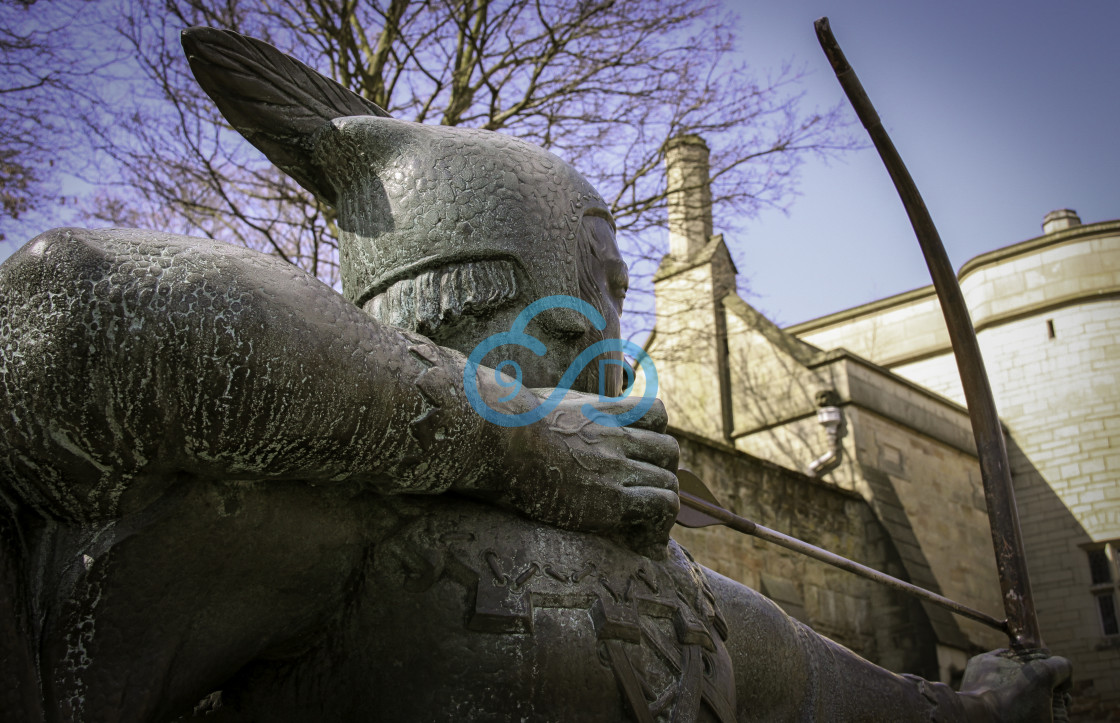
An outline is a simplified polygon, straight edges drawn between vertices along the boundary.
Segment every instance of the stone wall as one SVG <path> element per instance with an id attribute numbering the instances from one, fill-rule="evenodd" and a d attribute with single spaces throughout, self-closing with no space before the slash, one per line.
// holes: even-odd
<path id="1" fill-rule="evenodd" d="M 936 679 L 940 677 L 935 634 L 920 604 L 908 596 L 798 554 L 720 526 L 692 530 L 676 526 L 672 534 L 702 564 L 768 595 L 790 614 L 870 660 L 898 672 L 914 673 Z M 676 431 L 681 447 L 681 464 L 701 477 L 727 507 L 741 516 L 901 578 L 907 574 L 891 539 L 860 496 L 686 432 Z"/>
<path id="2" fill-rule="evenodd" d="M 663 399 L 674 425 L 679 428 L 717 440 L 724 438 L 721 389 L 714 375 L 718 375 L 720 351 L 716 329 L 714 285 L 718 282 L 711 263 L 670 270 L 659 280 L 656 325 L 657 333 L 646 348 L 658 369 L 659 397 Z"/>
<path id="3" fill-rule="evenodd" d="M 1029 567 L 1043 639 L 1054 651 L 1073 659 L 1086 720 L 1120 714 L 1120 636 L 1104 634 L 1098 600 L 1092 588 L 1087 550 L 1120 541 L 1120 221 L 1060 228 L 1037 238 L 978 257 L 961 267 L 961 283 L 975 323 L 997 407 L 1008 432 L 1009 451 Z M 812 344 L 852 347 L 898 374 L 952 400 L 963 402 L 958 371 L 929 289 L 921 289 L 787 329 Z M 941 338 L 931 330 L 940 323 Z M 1120 571 L 1113 563 L 1114 582 Z"/>
<path id="4" fill-rule="evenodd" d="M 758 521 L 776 520 L 778 529 L 883 570 L 889 559 L 897 576 L 998 616 L 1001 601 L 967 413 L 961 407 L 846 353 L 826 354 L 783 333 L 732 293 L 721 301 L 726 320 L 733 447 L 713 437 L 720 386 L 714 358 L 718 348 L 702 341 L 704 314 L 682 312 L 674 324 L 658 327 L 657 343 L 650 345 L 672 421 L 695 442 L 707 441 L 707 480 Z M 876 594 L 870 588 L 853 595 L 846 586 L 868 584 L 833 570 L 819 572 L 807 591 L 791 577 L 792 554 L 744 539 L 734 533 L 710 530 L 682 534 L 687 541 L 700 534 L 709 565 L 770 595 L 825 634 L 901 672 L 916 672 L 915 664 L 945 680 L 963 668 L 969 654 L 1003 645 L 1002 635 L 982 625 L 956 617 L 934 606 L 907 602 L 911 634 L 866 629 L 864 616 Z M 801 472 L 830 446 L 817 418 L 817 394 L 831 391 L 845 418 L 840 459 L 817 480 Z M 810 500 L 813 508 L 828 509 L 833 497 L 860 511 L 837 515 L 804 514 L 785 520 L 789 500 Z M 708 279 L 700 270 L 677 273 L 658 284 L 658 301 L 685 295 L 687 281 Z M 669 343 L 688 329 L 700 338 L 693 344 Z M 735 469 L 716 452 L 742 460 Z M 744 488 L 737 479 L 753 479 L 753 488 Z M 879 602 L 898 611 L 897 603 Z M 678 336 L 663 333 L 672 327 Z"/>
<path id="5" fill-rule="evenodd" d="M 839 463 L 822 474 L 820 483 L 858 494 L 865 501 L 899 553 L 908 580 L 997 617 L 1002 617 L 1001 600 L 979 470 L 966 411 L 850 355 L 823 355 L 800 373 L 792 368 L 770 391 L 781 391 L 787 398 L 808 396 L 805 390 L 831 383 L 844 420 Z M 828 441 L 809 403 L 759 407 L 754 386 L 733 389 L 737 422 L 741 419 L 740 409 L 766 410 L 770 422 L 734 439 L 737 449 L 793 469 L 804 470 L 809 462 L 828 449 Z M 941 644 L 960 650 L 959 662 L 966 652 L 998 647 L 1007 643 L 1001 634 L 974 621 L 951 617 L 930 605 L 929 613 Z M 739 368 L 761 366 L 755 358 L 732 364 L 734 382 Z M 774 356 L 774 348 L 757 342 L 758 356 L 765 360 Z M 730 348 L 737 348 L 734 334 Z"/>
<path id="6" fill-rule="evenodd" d="M 1120 539 L 1120 301 L 1104 300 L 1059 308 L 979 332 L 998 408 L 1008 428 L 1012 470 L 1041 631 L 1050 648 L 1074 660 L 1077 677 L 1084 683 L 1083 695 L 1094 698 L 1102 710 L 1120 710 L 1120 638 L 1103 635 L 1097 599 L 1092 590 L 1086 550 L 1094 545 Z M 959 394 L 959 382 L 951 377 L 952 358 L 942 355 L 899 369 L 900 374 L 929 377 L 931 386 L 940 383 L 946 394 Z"/>
<path id="7" fill-rule="evenodd" d="M 1001 604 L 974 446 L 966 411 L 961 406 L 832 343 L 831 336 L 809 343 L 775 326 L 735 294 L 735 270 L 721 236 L 713 234 L 709 215 L 692 213 L 705 207 L 706 148 L 694 138 L 667 145 L 670 203 L 670 249 L 654 278 L 657 307 L 655 330 L 646 347 L 658 371 L 661 395 L 682 441 L 682 463 L 693 468 L 733 510 L 755 521 L 999 616 Z M 999 633 L 846 573 L 723 528 L 679 532 L 678 537 L 705 564 L 764 593 L 814 628 L 892 670 L 948 680 L 961 671 L 970 653 L 1007 644 Z M 846 327 L 858 350 L 885 348 L 896 355 L 907 353 L 906 342 L 920 337 L 929 357 L 938 355 L 948 342 L 933 297 L 920 290 L 903 301 L 888 300 L 878 310 L 903 320 L 901 330 L 874 314 L 834 320 L 821 328 Z M 820 405 L 831 406 L 843 419 L 839 435 L 830 436 L 817 420 Z"/>
<path id="8" fill-rule="evenodd" d="M 1041 316 L 1047 310 L 1102 297 L 1120 295 L 1120 220 L 1075 226 L 976 257 L 963 265 L 958 278 L 977 332 L 1027 316 Z M 805 342 L 826 350 L 842 348 L 891 370 L 930 357 L 950 353 L 950 344 L 936 295 L 931 285 L 785 328 L 787 332 Z"/>

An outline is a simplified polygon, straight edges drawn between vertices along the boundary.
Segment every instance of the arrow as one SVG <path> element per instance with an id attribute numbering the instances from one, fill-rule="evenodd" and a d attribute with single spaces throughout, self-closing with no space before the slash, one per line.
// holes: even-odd
<path id="1" fill-rule="evenodd" d="M 684 527 L 699 528 L 715 525 L 721 525 L 775 544 L 909 594 L 996 629 L 1006 634 L 1008 630 L 1007 622 L 996 618 L 930 591 L 868 567 L 795 538 L 776 531 L 737 515 L 725 509 L 701 480 L 689 470 L 679 469 L 677 474 L 682 505 L 676 521 Z"/>
<path id="2" fill-rule="evenodd" d="M 944 315 L 959 371 L 976 443 L 1011 646 L 1018 651 L 1041 650 L 1043 646 L 1032 596 L 1004 437 L 976 336 L 959 284 L 932 219 L 916 186 L 883 126 L 875 109 L 833 35 L 827 17 L 821 17 L 814 24 L 819 41 L 843 89 L 881 157 L 895 185 L 925 256 Z"/>

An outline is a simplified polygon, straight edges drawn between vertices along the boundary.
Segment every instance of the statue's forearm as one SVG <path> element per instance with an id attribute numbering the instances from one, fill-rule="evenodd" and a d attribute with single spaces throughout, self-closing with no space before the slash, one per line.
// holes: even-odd
<path id="1" fill-rule="evenodd" d="M 817 683 L 814 704 L 822 719 L 845 721 L 881 720 L 902 723 L 964 722 L 977 723 L 993 720 L 981 701 L 973 696 L 959 694 L 949 686 L 910 675 L 897 675 L 867 661 L 845 648 L 810 631 L 804 638 L 804 653 L 816 670 Z"/>
<path id="2" fill-rule="evenodd" d="M 286 263 L 237 247 L 147 232 L 71 232 L 48 233 L 5 266 L 0 281 L 7 299 L 3 388 L 13 414 L 3 421 L 9 467 L 35 469 L 47 492 L 30 496 L 62 516 L 114 515 L 120 505 L 141 505 L 180 470 L 227 479 L 302 478 L 322 482 L 352 480 L 388 491 L 442 491 L 463 471 L 444 447 L 483 446 L 496 431 L 471 412 L 461 391 L 462 357 L 420 338 L 377 323 L 329 289 Z"/>
<path id="3" fill-rule="evenodd" d="M 916 722 L 993 720 L 977 696 L 958 694 L 948 686 L 890 672 L 871 663 L 787 616 L 774 603 L 755 591 L 709 571 L 709 581 L 732 631 L 726 643 L 732 658 L 737 685 L 739 717 L 747 719 Z"/>

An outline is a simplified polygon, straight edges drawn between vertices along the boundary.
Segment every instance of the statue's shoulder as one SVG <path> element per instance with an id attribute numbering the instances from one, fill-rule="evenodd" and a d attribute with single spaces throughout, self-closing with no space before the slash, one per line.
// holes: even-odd
<path id="1" fill-rule="evenodd" d="M 192 265 L 219 268 L 228 265 L 222 261 L 286 267 L 283 261 L 257 251 L 222 241 L 146 229 L 128 228 L 91 229 L 72 227 L 60 227 L 42 233 L 28 241 L 0 266 L 0 288 L 23 282 L 36 283 L 45 281 L 48 277 L 77 279 L 110 274 L 125 267 L 166 268 L 174 262 L 188 262 Z"/>
<path id="2" fill-rule="evenodd" d="M 13 255 L 37 255 L 54 252 L 79 252 L 82 248 L 112 250 L 123 250 L 131 248 L 146 253 L 156 252 L 165 249 L 197 249 L 202 252 L 225 248 L 240 248 L 224 242 L 155 230 L 131 228 L 109 228 L 91 229 L 75 227 L 60 227 L 46 231 L 31 239 Z"/>

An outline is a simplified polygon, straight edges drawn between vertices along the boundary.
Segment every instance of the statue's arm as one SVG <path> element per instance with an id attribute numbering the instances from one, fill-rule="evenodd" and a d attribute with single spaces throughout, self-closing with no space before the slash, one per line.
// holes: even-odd
<path id="1" fill-rule="evenodd" d="M 11 411 L 2 421 L 10 479 L 25 480 L 21 496 L 54 517 L 77 519 L 116 516 L 145 506 L 184 473 L 227 480 L 298 479 L 324 484 L 354 484 L 385 492 L 433 493 L 455 488 L 487 497 L 564 526 L 594 529 L 593 520 L 574 516 L 589 494 L 610 497 L 607 514 L 650 514 L 649 504 L 659 505 L 659 519 L 673 516 L 670 466 L 675 466 L 676 446 L 651 430 L 626 430 L 597 448 L 604 463 L 597 476 L 648 480 L 649 492 L 617 485 L 599 490 L 598 478 L 549 480 L 547 467 L 565 466 L 558 457 L 572 441 L 550 430 L 549 418 L 531 428 L 507 429 L 486 422 L 471 409 L 462 390 L 463 356 L 422 338 L 376 322 L 320 282 L 278 259 L 227 244 L 143 231 L 61 229 L 40 236 L 0 267 L 0 286 L 4 291 L 3 393 Z M 506 404 L 513 413 L 538 404 L 538 399 L 525 390 Z M 494 384 L 489 373 L 479 375 L 484 397 Z"/>
<path id="2" fill-rule="evenodd" d="M 779 607 L 759 593 L 708 570 L 708 578 L 729 628 L 727 645 L 735 671 L 739 719 L 782 720 L 879 721 L 927 723 L 933 721 L 1048 721 L 1053 690 L 1069 679 L 1069 662 L 1057 657 L 1021 664 L 994 653 L 973 658 L 966 673 L 964 691 L 959 693 L 947 685 L 893 673 L 871 663 L 786 615 Z M 970 677 L 977 682 L 969 686 Z"/>

